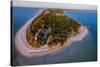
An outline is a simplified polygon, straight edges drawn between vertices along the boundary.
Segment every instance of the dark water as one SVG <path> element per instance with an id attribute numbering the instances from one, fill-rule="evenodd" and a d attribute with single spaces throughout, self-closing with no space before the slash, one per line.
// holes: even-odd
<path id="1" fill-rule="evenodd" d="M 90 61 L 96 61 L 97 59 L 97 12 L 94 10 L 65 10 L 65 15 L 69 16 L 70 17 L 71 17 L 77 21 L 81 22 L 80 23 L 89 27 L 89 32 L 87 36 L 82 40 L 79 42 L 75 42 L 73 43 L 67 48 L 63 51 L 55 55 L 49 55 L 40 57 L 36 57 L 28 58 L 24 57 L 19 53 L 14 45 L 15 45 L 14 40 L 12 45 L 13 46 L 12 50 L 13 50 L 12 54 L 14 58 L 11 60 L 17 60 L 12 62 L 12 63 L 16 65 L 20 65 L 35 64 L 44 64 L 59 63 L 77 62 Z M 28 20 L 32 17 L 36 15 L 41 9 L 37 8 L 33 8 L 17 7 L 13 7 L 12 20 L 12 33 L 13 39 L 15 39 L 16 32 L 22 27 L 20 26 L 23 26 L 26 22 Z"/>

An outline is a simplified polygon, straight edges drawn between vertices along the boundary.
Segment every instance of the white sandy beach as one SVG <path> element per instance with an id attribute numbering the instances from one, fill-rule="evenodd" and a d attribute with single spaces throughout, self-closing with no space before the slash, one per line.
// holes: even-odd
<path id="1" fill-rule="evenodd" d="M 50 49 L 49 49 L 47 45 L 46 47 L 46 45 L 40 48 L 34 48 L 30 46 L 27 42 L 26 37 L 26 31 L 28 27 L 34 19 L 35 18 L 40 14 L 41 14 L 43 10 L 39 12 L 36 16 L 31 18 L 31 19 L 27 21 L 25 25 L 23 26 L 22 27 L 17 33 L 15 39 L 15 44 L 18 50 L 23 56 L 28 57 L 33 57 L 42 56 L 50 54 L 53 55 L 51 54 L 55 54 L 61 51 L 67 47 L 67 46 L 76 41 L 80 41 L 81 40 L 88 34 L 88 30 L 87 27 L 83 26 L 80 27 L 80 33 L 76 35 L 69 38 L 68 41 L 65 42 L 63 46 L 64 47 L 59 46 L 59 44 L 56 46 Z"/>

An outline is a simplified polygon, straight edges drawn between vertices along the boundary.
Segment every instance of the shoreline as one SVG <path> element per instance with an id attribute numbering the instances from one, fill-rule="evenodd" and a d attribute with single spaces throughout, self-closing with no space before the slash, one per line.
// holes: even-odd
<path id="1" fill-rule="evenodd" d="M 80 32 L 74 36 L 71 37 L 67 39 L 69 40 L 63 43 L 65 44 L 62 46 L 58 46 L 61 44 L 59 44 L 52 48 L 48 48 L 48 46 L 46 45 L 40 48 L 34 48 L 30 46 L 27 42 L 26 37 L 26 31 L 28 27 L 35 18 L 41 14 L 43 10 L 41 10 L 38 14 L 27 21 L 25 25 L 21 27 L 21 28 L 17 33 L 15 39 L 15 44 L 18 50 L 23 56 L 28 57 L 35 57 L 47 55 L 52 55 L 57 53 L 60 52 L 66 48 L 67 48 L 67 46 L 72 44 L 74 42 L 82 40 L 88 33 L 88 31 L 87 27 L 83 26 L 81 26 L 79 30 L 80 30 Z"/>

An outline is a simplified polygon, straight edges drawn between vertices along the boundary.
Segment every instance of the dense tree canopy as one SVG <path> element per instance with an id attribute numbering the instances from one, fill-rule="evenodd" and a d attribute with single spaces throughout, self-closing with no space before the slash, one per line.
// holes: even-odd
<path id="1" fill-rule="evenodd" d="M 76 21 L 71 18 L 67 17 L 69 16 L 61 15 L 62 16 L 54 14 L 55 12 L 56 14 L 56 11 L 53 12 L 53 10 L 52 13 L 50 13 L 44 14 L 35 21 L 34 20 L 30 26 L 29 31 L 28 33 L 27 31 L 27 40 L 31 46 L 32 45 L 34 47 L 39 47 L 46 44 L 46 45 L 50 46 L 55 45 L 59 43 L 61 43 L 62 46 L 63 44 L 68 38 L 69 37 L 73 35 L 74 33 L 74 35 L 78 33 L 79 32 L 79 28 L 80 26 L 79 22 Z M 43 32 L 47 29 L 48 31 L 48 29 L 52 30 L 48 32 Z M 59 11 L 57 12 L 58 14 L 59 12 Z M 34 39 L 37 38 L 37 40 Z M 50 9 L 52 10 L 54 9 Z M 63 11 L 62 13 L 64 13 Z"/>

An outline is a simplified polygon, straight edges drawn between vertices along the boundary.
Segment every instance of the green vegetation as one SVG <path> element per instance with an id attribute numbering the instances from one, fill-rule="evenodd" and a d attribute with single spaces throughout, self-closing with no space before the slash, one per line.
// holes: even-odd
<path id="1" fill-rule="evenodd" d="M 61 43 L 62 46 L 64 42 L 68 40 L 67 39 L 71 36 L 75 35 L 75 34 L 79 33 L 79 27 L 82 25 L 78 24 L 80 23 L 72 19 L 67 16 L 64 15 L 64 10 L 60 9 L 46 9 L 43 11 L 45 11 L 43 15 L 38 18 L 37 20 L 33 21 L 28 30 L 27 34 L 26 38 L 27 36 L 27 40 L 29 44 L 33 47 L 37 48 L 42 46 L 45 45 L 49 45 L 47 46 L 51 47 L 58 44 L 59 43 Z"/>

